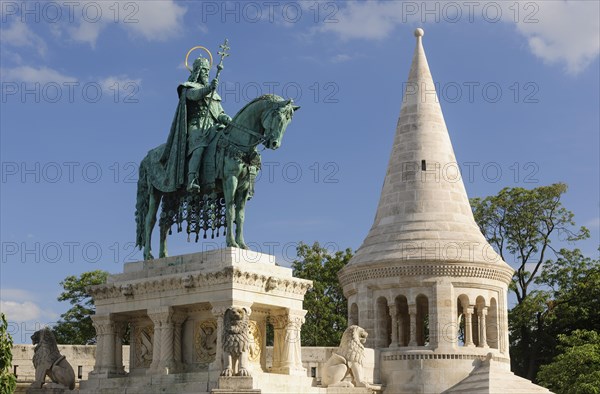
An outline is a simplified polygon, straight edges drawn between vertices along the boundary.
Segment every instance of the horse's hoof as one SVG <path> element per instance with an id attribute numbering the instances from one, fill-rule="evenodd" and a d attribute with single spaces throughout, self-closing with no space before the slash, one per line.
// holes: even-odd
<path id="1" fill-rule="evenodd" d="M 153 260 L 154 258 L 152 254 L 150 253 L 148 253 L 145 257 L 144 259 L 147 260 Z"/>
<path id="2" fill-rule="evenodd" d="M 247 245 L 244 243 L 242 242 L 237 244 L 240 246 L 238 246 L 239 248 L 248 250 L 249 249 Z"/>
<path id="3" fill-rule="evenodd" d="M 227 247 L 230 247 L 239 248 L 239 245 L 234 241 L 230 241 L 232 242 L 227 242 Z"/>

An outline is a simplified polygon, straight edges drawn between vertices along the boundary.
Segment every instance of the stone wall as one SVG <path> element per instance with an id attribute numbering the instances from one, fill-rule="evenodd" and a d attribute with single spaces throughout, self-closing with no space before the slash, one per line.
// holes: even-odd
<path id="1" fill-rule="evenodd" d="M 68 361 L 74 369 L 77 385 L 80 380 L 86 380 L 89 373 L 93 370 L 95 362 L 95 352 L 96 346 L 92 345 L 58 345 L 60 353 L 65 356 Z M 17 377 L 17 381 L 20 387 L 26 387 L 35 380 L 35 371 L 32 360 L 34 353 L 35 345 L 14 345 L 12 350 L 13 358 L 13 371 Z M 129 346 L 123 346 L 123 358 L 126 371 L 128 371 L 129 361 Z"/>
<path id="2" fill-rule="evenodd" d="M 59 345 L 59 350 L 66 358 L 72 366 L 75 372 L 77 384 L 80 380 L 86 380 L 89 373 L 93 370 L 95 362 L 95 352 L 96 346 L 92 345 L 87 346 L 77 345 Z M 19 386 L 26 387 L 34 381 L 35 372 L 32 361 L 34 350 L 34 345 L 15 345 L 13 348 L 13 369 L 16 373 Z M 302 347 L 302 363 L 304 368 L 306 368 L 307 376 L 315 378 L 318 384 L 321 380 L 321 373 L 322 367 L 329 358 L 332 352 L 337 347 Z M 367 348 L 365 351 L 365 375 L 370 382 L 378 382 L 379 378 L 375 362 L 375 350 Z M 129 372 L 129 346 L 123 346 L 123 358 L 126 372 Z M 271 367 L 272 353 L 272 347 L 267 347 L 266 364 L 267 370 Z"/>

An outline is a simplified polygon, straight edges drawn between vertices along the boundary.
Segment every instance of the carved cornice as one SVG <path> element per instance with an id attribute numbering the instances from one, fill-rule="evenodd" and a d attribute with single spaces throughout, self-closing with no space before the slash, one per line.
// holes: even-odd
<path id="1" fill-rule="evenodd" d="M 512 280 L 513 270 L 502 267 L 458 264 L 420 264 L 418 265 L 383 265 L 374 267 L 370 266 L 359 267 L 347 269 L 338 275 L 342 287 L 355 283 L 383 278 L 425 276 L 450 277 L 466 277 L 496 280 L 508 284 Z"/>
<path id="2" fill-rule="evenodd" d="M 226 283 L 233 283 L 253 287 L 259 291 L 270 292 L 284 294 L 304 295 L 312 286 L 312 281 L 296 278 L 281 278 L 243 271 L 234 267 L 228 267 L 220 271 L 206 274 L 200 273 L 192 273 L 161 277 L 157 277 L 153 279 L 139 280 L 128 282 L 117 282 L 89 287 L 89 291 L 94 300 L 137 297 L 136 296 L 175 290 L 189 291 L 195 288 L 203 288 Z"/>

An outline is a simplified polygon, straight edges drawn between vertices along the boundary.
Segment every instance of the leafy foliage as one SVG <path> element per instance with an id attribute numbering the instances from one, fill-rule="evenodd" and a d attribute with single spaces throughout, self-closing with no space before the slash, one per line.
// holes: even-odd
<path id="1" fill-rule="evenodd" d="M 510 289 L 516 294 L 517 304 L 509 313 L 512 369 L 518 374 L 531 380 L 535 378 L 539 366 L 548 351 L 547 345 L 553 341 L 552 335 L 547 329 L 548 306 L 553 297 L 551 293 L 540 288 L 551 275 L 555 258 L 569 266 L 571 258 L 576 257 L 566 250 L 557 250 L 554 246 L 556 242 L 575 242 L 589 237 L 589 232 L 585 227 L 575 228 L 574 215 L 562 205 L 561 198 L 567 190 L 566 184 L 559 183 L 529 190 L 522 188 L 504 188 L 495 196 L 470 199 L 475 219 L 485 237 L 505 261 L 516 264 L 516 270 Z M 544 267 L 547 274 L 543 276 L 542 271 Z M 557 281 L 552 284 L 560 285 Z"/>
<path id="2" fill-rule="evenodd" d="M 12 338 L 8 332 L 7 329 L 8 324 L 4 313 L 0 313 L 0 394 L 9 394 L 13 393 L 16 387 L 16 378 L 11 370 L 12 360 L 12 352 L 13 342 Z"/>
<path id="3" fill-rule="evenodd" d="M 297 249 L 298 259 L 291 264 L 296 277 L 313 280 L 313 288 L 306 293 L 303 308 L 307 310 L 306 321 L 301 330 L 301 340 L 303 346 L 338 346 L 343 333 L 347 326 L 347 301 L 337 278 L 337 274 L 348 262 L 352 256 L 351 250 L 339 251 L 332 255 L 326 249 L 315 243 L 311 246 L 301 243 Z"/>
<path id="4" fill-rule="evenodd" d="M 471 199 L 475 219 L 487 240 L 498 252 L 505 261 L 510 262 L 507 255 L 512 255 L 517 267 L 512 288 L 520 304 L 528 294 L 529 287 L 534 280 L 543 263 L 548 259 L 548 254 L 552 252 L 559 255 L 552 245 L 553 240 L 567 241 L 572 242 L 590 237 L 589 232 L 584 226 L 574 230 L 570 227 L 575 226 L 573 213 L 562 206 L 560 199 L 567 190 L 566 184 L 560 183 L 528 190 L 523 188 L 504 188 L 495 196 Z"/>
<path id="5" fill-rule="evenodd" d="M 60 301 L 68 301 L 72 306 L 68 311 L 61 315 L 61 318 L 53 329 L 58 343 L 63 344 L 75 344 L 84 345 L 95 344 L 96 338 L 95 330 L 92 324 L 91 315 L 95 314 L 95 306 L 93 300 L 86 289 L 88 286 L 97 285 L 105 283 L 108 276 L 108 272 L 99 270 L 82 273 L 79 277 L 71 275 L 67 277 L 60 283 L 64 290 L 57 299 Z"/>
<path id="6" fill-rule="evenodd" d="M 575 330 L 569 335 L 559 335 L 559 348 L 561 352 L 552 363 L 542 366 L 538 374 L 538 379 L 541 384 L 558 394 L 600 394 L 600 333 L 587 330 Z"/>

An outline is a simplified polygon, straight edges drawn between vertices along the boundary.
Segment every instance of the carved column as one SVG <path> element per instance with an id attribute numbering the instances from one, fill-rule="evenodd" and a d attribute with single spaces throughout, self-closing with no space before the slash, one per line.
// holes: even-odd
<path id="1" fill-rule="evenodd" d="M 390 305 L 389 307 L 389 311 L 391 319 L 391 342 L 389 346 L 390 347 L 397 347 L 399 346 L 398 323 L 398 318 L 397 309 L 395 305 Z"/>
<path id="2" fill-rule="evenodd" d="M 92 315 L 91 317 L 97 335 L 96 362 L 92 374 L 109 374 L 115 372 L 115 330 L 114 323 L 109 315 Z"/>
<path id="3" fill-rule="evenodd" d="M 172 312 L 170 311 L 164 314 L 161 323 L 161 352 L 159 368 L 162 373 L 169 374 L 175 369 L 173 339 L 174 330 L 172 316 Z"/>
<path id="4" fill-rule="evenodd" d="M 115 369 L 115 373 L 120 374 L 125 374 L 125 371 L 123 363 L 123 349 L 122 345 L 124 336 L 127 328 L 127 323 L 123 322 L 117 322 L 114 324 L 115 330 L 115 344 L 114 349 Z"/>
<path id="5" fill-rule="evenodd" d="M 173 326 L 174 324 L 173 333 L 173 357 L 175 365 L 175 372 L 182 372 L 185 368 L 182 359 L 182 324 L 187 318 L 185 314 L 181 313 L 175 313 L 173 316 Z"/>
<path id="6" fill-rule="evenodd" d="M 486 330 L 486 319 L 488 308 L 489 307 L 480 307 L 478 313 L 478 317 L 479 339 L 479 343 L 478 347 L 487 348 L 489 347 L 487 343 Z"/>
<path id="7" fill-rule="evenodd" d="M 155 373 L 168 374 L 175 366 L 173 356 L 173 321 L 172 323 L 173 310 L 170 306 L 156 309 L 148 313 L 149 318 L 153 321 L 154 327 L 153 359 L 148 373 Z"/>
<path id="8" fill-rule="evenodd" d="M 409 308 L 409 317 L 410 333 L 408 346 L 417 346 L 416 334 L 417 330 L 417 306 L 415 305 L 409 305 L 408 310 Z"/>
<path id="9" fill-rule="evenodd" d="M 403 314 L 397 314 L 398 340 L 398 346 L 405 346 L 404 338 L 405 336 L 405 330 L 404 328 L 405 324 L 404 320 L 405 318 L 401 315 Z"/>
<path id="10" fill-rule="evenodd" d="M 216 328 L 217 332 L 216 349 L 215 360 L 210 364 L 209 369 L 211 371 L 216 371 L 220 374 L 223 369 L 222 365 L 222 357 L 223 353 L 222 348 L 222 342 L 224 325 L 223 322 L 224 314 L 227 308 L 228 307 L 222 306 L 214 306 L 212 309 L 212 313 L 217 322 L 217 326 Z"/>
<path id="11" fill-rule="evenodd" d="M 148 316 L 152 320 L 153 324 L 154 333 L 153 334 L 153 340 L 152 347 L 153 351 L 152 356 L 152 362 L 148 370 L 149 374 L 153 373 L 157 371 L 160 363 L 161 351 L 160 352 L 161 344 L 161 322 L 159 316 L 154 313 L 149 313 Z"/>
<path id="12" fill-rule="evenodd" d="M 472 316 L 475 308 L 469 307 L 463 307 L 465 333 L 464 344 L 465 347 L 474 347 L 472 332 Z"/>
<path id="13" fill-rule="evenodd" d="M 285 314 L 272 316 L 272 320 L 274 331 L 273 362 L 272 372 L 281 374 L 306 376 L 306 371 L 302 366 L 300 337 L 301 329 L 306 311 L 302 310 L 291 310 Z"/>

